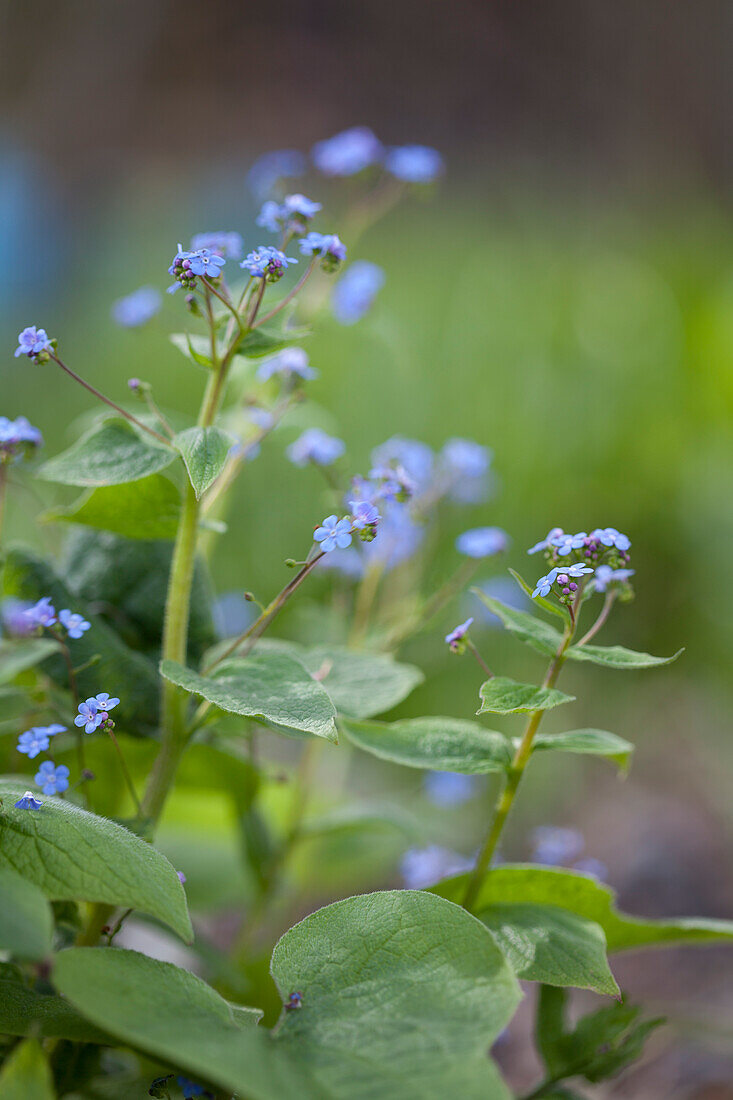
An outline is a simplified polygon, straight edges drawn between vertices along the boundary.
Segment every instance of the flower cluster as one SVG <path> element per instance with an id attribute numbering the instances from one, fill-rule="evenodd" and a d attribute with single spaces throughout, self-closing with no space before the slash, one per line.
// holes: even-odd
<path id="1" fill-rule="evenodd" d="M 281 204 L 270 199 L 264 203 L 257 219 L 257 224 L 273 233 L 282 231 L 289 235 L 299 235 L 305 232 L 310 221 L 321 208 L 321 204 L 311 200 L 301 193 L 287 195 Z"/>
<path id="2" fill-rule="evenodd" d="M 53 350 L 54 342 L 48 335 L 45 329 L 34 326 L 28 326 L 18 334 L 18 346 L 14 353 L 16 358 L 23 355 L 38 363 L 46 361 L 49 357 L 49 352 Z"/>
<path id="3" fill-rule="evenodd" d="M 297 263 L 297 259 L 288 257 L 279 249 L 272 246 L 263 245 L 250 252 L 241 263 L 240 267 L 248 272 L 252 278 L 261 278 L 270 283 L 276 282 L 285 274 L 287 267 Z"/>
<path id="4" fill-rule="evenodd" d="M 113 725 L 108 712 L 120 703 L 120 698 L 111 698 L 108 693 L 102 692 L 93 697 L 89 697 L 78 705 L 78 713 L 74 720 L 74 724 L 79 728 L 84 727 L 85 733 L 91 733 L 103 726 Z"/>
<path id="5" fill-rule="evenodd" d="M 200 248 L 192 250 L 185 250 L 179 242 L 177 252 L 168 270 L 177 281 L 168 288 L 169 292 L 174 292 L 181 286 L 189 291 L 194 289 L 197 277 L 206 277 L 212 280 L 217 279 L 220 275 L 226 260 L 219 254 L 207 248 Z"/>
<path id="6" fill-rule="evenodd" d="M 327 234 L 311 231 L 300 240 L 300 250 L 302 254 L 320 258 L 322 270 L 330 273 L 336 270 L 346 257 L 346 247 L 336 234 Z"/>
<path id="7" fill-rule="evenodd" d="M 39 726 L 33 727 L 19 735 L 17 751 L 32 759 L 49 749 L 51 738 L 59 733 L 65 732 L 67 727 L 59 724 L 54 724 L 47 726 Z M 69 788 L 69 769 L 64 765 L 56 766 L 53 761 L 44 761 L 40 765 L 35 777 L 36 784 L 47 795 L 61 794 Z M 42 803 L 29 792 L 25 793 L 15 804 L 15 808 L 30 809 L 39 809 Z"/>
<path id="8" fill-rule="evenodd" d="M 68 637 L 75 640 L 81 638 L 85 632 L 89 630 L 91 625 L 81 614 L 73 612 L 69 609 L 63 609 L 57 613 L 51 602 L 51 597 L 43 597 L 34 605 L 23 612 L 24 616 L 32 628 L 48 629 L 57 624 L 64 628 Z"/>
<path id="9" fill-rule="evenodd" d="M 4 463 L 8 464 L 19 461 L 29 455 L 44 443 L 41 432 L 30 423 L 25 416 L 19 416 L 14 421 L 4 416 L 0 416 L 0 464 Z"/>
<path id="10" fill-rule="evenodd" d="M 32 760 L 42 752 L 48 751 L 51 737 L 58 733 L 65 732 L 67 727 L 59 724 L 52 724 L 48 726 L 35 726 L 21 733 L 17 745 L 17 751 L 26 755 Z"/>
<path id="11" fill-rule="evenodd" d="M 624 568 L 629 560 L 630 538 L 614 528 L 596 528 L 589 533 L 584 531 L 573 534 L 566 533 L 560 528 L 552 528 L 546 537 L 529 549 L 528 553 L 533 554 L 541 551 L 552 566 L 548 572 L 537 581 L 532 594 L 533 598 L 545 597 L 554 591 L 562 602 L 569 603 L 575 598 L 579 588 L 577 580 L 594 573 L 593 579 L 589 582 L 589 589 L 604 593 L 610 584 L 626 584 L 634 571 Z"/>
<path id="12" fill-rule="evenodd" d="M 443 159 L 437 150 L 423 145 L 414 144 L 386 149 L 369 127 L 358 126 L 350 128 L 316 144 L 311 151 L 312 160 L 317 168 L 325 175 L 335 177 L 346 177 L 355 175 L 371 167 L 382 164 L 388 173 L 405 182 L 416 184 L 427 184 L 436 179 L 444 169 Z"/>
<path id="13" fill-rule="evenodd" d="M 344 550 L 351 545 L 353 533 L 358 533 L 359 538 L 366 543 L 372 542 L 376 537 L 381 516 L 376 506 L 372 502 L 361 500 L 351 500 L 349 504 L 351 509 L 351 514 L 340 519 L 334 514 L 327 517 L 314 531 L 314 539 L 325 554 L 337 549 Z"/>

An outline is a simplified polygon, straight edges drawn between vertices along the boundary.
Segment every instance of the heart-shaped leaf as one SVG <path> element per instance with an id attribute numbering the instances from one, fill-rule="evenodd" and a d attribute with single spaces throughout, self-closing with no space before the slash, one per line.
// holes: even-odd
<path id="1" fill-rule="evenodd" d="M 75 486 L 95 488 L 137 481 L 164 469 L 176 460 L 176 452 L 139 433 L 125 419 L 111 419 L 94 428 L 83 436 L 66 451 L 43 464 L 37 474 L 47 480 Z"/>
<path id="2" fill-rule="evenodd" d="M 562 704 L 574 701 L 575 697 L 566 694 L 556 689 L 520 683 L 505 677 L 494 677 L 482 684 L 480 690 L 481 706 L 477 713 L 497 713 L 501 714 L 520 713 L 551 709 Z"/>
<path id="3" fill-rule="evenodd" d="M 223 469 L 232 446 L 235 441 L 233 436 L 216 426 L 208 427 L 192 427 L 177 434 L 173 443 L 182 456 L 197 499 L 211 486 Z"/>
<path id="4" fill-rule="evenodd" d="M 128 538 L 145 539 L 175 539 L 180 509 L 180 493 L 174 484 L 163 475 L 156 474 L 130 484 L 112 485 L 92 490 L 67 508 L 51 509 L 41 517 L 46 522 L 72 523 L 113 532 Z"/>
<path id="5" fill-rule="evenodd" d="M 506 738 L 500 733 L 486 729 L 478 723 L 449 717 L 423 717 L 398 721 L 390 724 L 342 719 L 340 725 L 351 741 L 361 749 L 381 758 L 409 767 L 474 774 L 503 770 L 510 764 L 511 756 Z"/>

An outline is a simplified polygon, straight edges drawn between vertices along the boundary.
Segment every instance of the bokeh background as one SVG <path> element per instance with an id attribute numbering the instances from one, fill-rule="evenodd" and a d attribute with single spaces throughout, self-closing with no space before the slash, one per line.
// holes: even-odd
<path id="1" fill-rule="evenodd" d="M 495 493 L 489 504 L 442 513 L 432 584 L 455 566 L 453 539 L 464 527 L 497 523 L 513 537 L 507 563 L 533 575 L 523 551 L 556 523 L 569 530 L 612 524 L 633 537 L 637 596 L 608 629 L 607 638 L 661 654 L 688 647 L 675 667 L 641 675 L 569 668 L 563 686 L 580 694 L 577 724 L 604 726 L 637 743 L 635 767 L 623 782 L 603 763 L 547 759 L 530 774 L 503 854 L 526 859 L 538 824 L 575 825 L 584 833 L 587 854 L 602 860 L 625 908 L 648 914 L 729 915 L 733 909 L 730 708 L 733 405 L 732 10 L 727 3 L 486 2 L 286 0 L 275 6 L 184 0 L 27 0 L 0 7 L 0 249 L 6 272 L 0 306 L 0 414 L 27 416 L 44 431 L 49 455 L 69 443 L 90 403 L 57 373 L 11 358 L 18 329 L 34 322 L 60 338 L 69 363 L 120 401 L 132 374 L 150 380 L 162 407 L 194 409 L 202 378 L 167 341 L 167 332 L 181 328 L 182 301 L 166 298 L 163 313 L 141 331 L 122 331 L 110 319 L 111 302 L 146 282 L 164 288 L 175 243 L 205 229 L 238 229 L 249 247 L 260 242 L 247 169 L 270 148 L 301 148 L 359 122 L 390 143 L 422 142 L 441 149 L 448 168 L 439 186 L 402 204 L 361 236 L 352 255 L 379 262 L 388 279 L 370 316 L 345 329 L 323 308 L 307 348 L 322 377 L 311 389 L 320 422 L 348 440 L 350 470 L 365 469 L 371 448 L 396 432 L 439 446 L 450 436 L 470 437 L 494 449 Z M 597 1096 L 715 1100 L 733 1096 L 733 963 L 729 949 L 622 958 L 615 969 L 623 986 L 672 1018 L 638 1068 Z M 282 583 L 282 559 L 303 554 L 302 537 L 322 513 L 325 491 L 316 474 L 289 466 L 275 440 L 246 471 L 212 568 L 218 592 L 249 587 L 266 596 Z M 441 635 L 464 614 L 456 605 L 406 653 L 430 674 L 400 713 L 472 714 L 477 684 L 473 669 L 445 654 Z M 460 810 L 421 809 L 429 835 L 469 852 L 476 841 L 485 795 Z M 34 516 L 60 494 L 41 484 L 10 505 L 11 535 L 58 552 L 62 536 L 55 526 L 35 531 Z M 535 661 L 488 626 L 481 637 L 488 662 L 512 676 L 540 672 Z M 525 1013 L 497 1053 L 519 1084 L 531 1078 Z M 311 175 L 297 185 L 334 211 L 334 229 L 350 190 Z M 379 782 L 396 802 L 420 803 L 419 782 L 379 772 Z M 322 593 L 316 584 L 281 629 L 293 637 Z M 506 560 L 481 575 L 502 574 Z"/>

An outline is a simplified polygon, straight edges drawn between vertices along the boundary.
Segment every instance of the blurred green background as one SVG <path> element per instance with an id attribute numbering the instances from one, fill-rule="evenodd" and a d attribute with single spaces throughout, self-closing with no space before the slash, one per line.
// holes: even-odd
<path id="1" fill-rule="evenodd" d="M 284 3 L 274 12 L 224 3 L 34 3 L 3 8 L 0 145 L 0 240 L 8 271 L 0 304 L 0 414 L 25 414 L 44 431 L 48 456 L 70 443 L 90 402 L 56 371 L 11 358 L 18 329 L 36 323 L 58 337 L 68 363 L 116 399 L 125 401 L 128 376 L 148 379 L 162 407 L 195 411 L 204 376 L 169 344 L 166 333 L 186 327 L 180 298 L 166 298 L 163 313 L 142 331 L 121 331 L 110 318 L 111 302 L 146 282 L 164 288 L 175 243 L 205 229 L 239 229 L 249 248 L 260 242 L 245 172 L 258 155 L 272 148 L 302 148 L 353 123 L 370 124 L 386 142 L 438 145 L 448 162 L 445 181 L 423 198 L 410 198 L 365 234 L 350 255 L 380 263 L 388 278 L 369 317 L 344 329 L 322 308 L 306 348 L 322 375 L 309 389 L 316 420 L 348 441 L 347 471 L 365 471 L 371 448 L 396 432 L 439 446 L 451 435 L 474 439 L 494 449 L 495 495 L 487 505 L 444 509 L 428 583 L 436 586 L 457 564 L 452 539 L 465 527 L 500 524 L 514 540 L 507 560 L 487 567 L 480 578 L 513 566 L 533 578 L 540 565 L 523 551 L 556 523 L 569 530 L 612 524 L 632 537 L 637 599 L 617 612 L 603 638 L 660 654 L 687 649 L 674 667 L 641 675 L 569 668 L 562 687 L 579 695 L 575 722 L 612 729 L 638 744 L 634 768 L 623 783 L 603 763 L 547 759 L 531 773 L 505 841 L 506 856 L 527 858 L 531 828 L 541 823 L 578 825 L 628 908 L 649 913 L 730 914 L 733 904 L 730 870 L 733 590 L 728 577 L 733 531 L 733 223 L 730 206 L 730 7 L 713 3 L 698 9 L 662 4 L 540 3 L 366 4 Z M 677 1009 L 680 1027 L 613 1096 L 727 1097 L 733 1064 L 725 1055 L 732 1029 L 731 953 L 717 950 L 621 962 L 618 975 L 633 992 Z M 212 564 L 217 591 L 251 588 L 266 598 L 283 583 L 283 558 L 305 554 L 310 529 L 331 503 L 315 472 L 290 466 L 281 452 L 295 431 L 284 429 L 245 470 Z M 459 601 L 404 653 L 429 675 L 399 713 L 473 714 L 478 683 L 473 667 L 446 654 L 442 635 L 471 609 Z M 60 528 L 33 526 L 36 514 L 63 494 L 40 481 L 10 501 L 10 536 L 59 551 Z M 506 637 L 487 629 L 480 639 L 490 665 L 509 675 L 540 675 L 540 663 Z M 432 811 L 427 830 L 469 852 L 479 833 L 480 806 L 467 813 Z M 311 176 L 297 186 L 327 207 L 322 225 L 339 231 L 350 188 Z M 310 604 L 328 596 L 329 582 L 317 578 L 281 630 L 296 636 Z M 376 776 L 396 803 L 418 797 L 418 779 Z M 370 767 L 362 764 L 352 782 L 369 787 Z"/>

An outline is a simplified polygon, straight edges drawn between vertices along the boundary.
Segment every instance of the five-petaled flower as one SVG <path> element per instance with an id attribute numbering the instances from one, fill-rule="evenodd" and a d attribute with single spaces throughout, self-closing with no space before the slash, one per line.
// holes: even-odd
<path id="1" fill-rule="evenodd" d="M 368 501 L 351 500 L 349 503 L 352 515 L 352 525 L 354 530 L 363 531 L 369 528 L 374 528 L 381 518 L 380 514 L 376 506 L 372 503 Z"/>
<path id="2" fill-rule="evenodd" d="M 532 593 L 532 598 L 545 597 L 549 594 L 558 572 L 558 568 L 552 568 L 548 574 L 540 578 L 536 583 L 535 589 Z"/>
<path id="3" fill-rule="evenodd" d="M 59 612 L 58 617 L 59 621 L 66 629 L 69 637 L 73 639 L 80 639 L 86 631 L 89 630 L 91 625 L 89 621 L 85 620 L 81 614 L 72 612 L 68 609 L 64 609 Z"/>
<path id="4" fill-rule="evenodd" d="M 84 727 L 86 733 L 92 733 L 102 725 L 108 718 L 108 712 L 120 703 L 119 698 L 110 698 L 109 693 L 99 693 L 95 696 L 88 698 L 79 704 L 78 713 L 74 720 L 76 727 Z"/>
<path id="5" fill-rule="evenodd" d="M 31 791 L 26 791 L 14 804 L 15 808 L 38 810 L 43 806 L 42 800 L 36 798 Z"/>
<path id="6" fill-rule="evenodd" d="M 613 528 L 609 527 L 604 529 L 598 528 L 594 529 L 591 533 L 591 537 L 607 547 L 614 547 L 620 551 L 624 552 L 629 550 L 631 546 L 631 541 L 626 535 Z"/>
<path id="7" fill-rule="evenodd" d="M 52 342 L 45 330 L 34 326 L 28 326 L 18 334 L 18 346 L 15 351 L 15 357 L 25 355 L 32 359 L 36 359 L 41 355 L 47 353 L 52 347 Z"/>
<path id="8" fill-rule="evenodd" d="M 475 618 L 471 617 L 457 626 L 445 636 L 445 641 L 453 652 L 462 653 L 465 648 L 464 641 Z"/>
<path id="9" fill-rule="evenodd" d="M 52 761 L 44 761 L 35 776 L 35 781 L 45 795 L 61 794 L 69 788 L 69 768 L 65 765 L 55 766 Z"/>
<path id="10" fill-rule="evenodd" d="M 352 543 L 352 520 L 348 517 L 339 518 L 332 514 L 324 519 L 322 525 L 316 528 L 314 532 L 314 540 L 319 543 L 323 552 L 327 553 L 337 548 L 344 549 Z"/>
<path id="11" fill-rule="evenodd" d="M 43 597 L 34 605 L 23 613 L 34 627 L 49 627 L 53 625 L 57 622 L 56 612 L 51 603 L 51 597 Z"/>
<path id="12" fill-rule="evenodd" d="M 27 755 L 31 760 L 41 753 L 48 750 L 51 737 L 58 733 L 65 732 L 67 727 L 59 724 L 54 724 L 47 726 L 40 726 L 32 727 L 20 734 L 16 750 Z"/>
<path id="13" fill-rule="evenodd" d="M 211 279 L 218 278 L 226 261 L 221 255 L 212 252 L 206 248 L 201 248 L 189 253 L 184 265 L 188 264 L 188 268 L 194 275 L 207 277 Z"/>
<path id="14" fill-rule="evenodd" d="M 300 250 L 303 255 L 320 256 L 323 270 L 331 272 L 337 269 L 340 263 L 346 259 L 346 247 L 336 234 L 324 234 L 312 231 L 300 240 Z"/>

